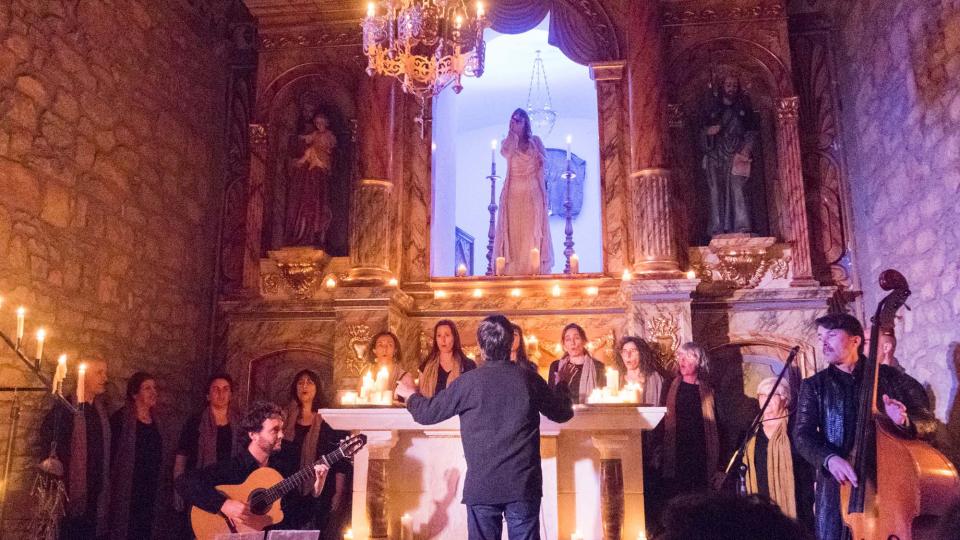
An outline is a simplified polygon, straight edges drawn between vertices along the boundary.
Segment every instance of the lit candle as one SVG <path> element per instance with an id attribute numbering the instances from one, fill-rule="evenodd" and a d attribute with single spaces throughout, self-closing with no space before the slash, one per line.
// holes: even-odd
<path id="1" fill-rule="evenodd" d="M 483 18 L 485 14 L 484 4 L 480 1 L 478 1 L 476 5 L 476 13 L 478 18 Z"/>
<path id="2" fill-rule="evenodd" d="M 372 1 L 367 4 L 367 18 L 369 19 L 374 17 L 375 15 L 375 5 Z"/>
<path id="3" fill-rule="evenodd" d="M 584 540 L 584 536 L 581 534 L 579 530 L 576 530 L 571 536 L 571 540 Z"/>
<path id="4" fill-rule="evenodd" d="M 412 517 L 407 513 L 405 513 L 401 516 L 400 521 L 401 525 L 400 540 L 413 540 L 413 534 Z"/>
<path id="5" fill-rule="evenodd" d="M 535 275 L 540 273 L 541 260 L 540 259 L 540 252 L 539 248 L 532 248 L 530 251 L 530 258 L 531 274 Z"/>
<path id="6" fill-rule="evenodd" d="M 437 299 L 443 299 L 447 297 L 447 295 L 445 291 L 441 290 L 435 290 L 434 293 L 434 298 Z"/>
<path id="7" fill-rule="evenodd" d="M 579 258 L 577 254 L 572 254 L 570 258 L 570 271 L 573 275 L 579 273 Z"/>
<path id="8" fill-rule="evenodd" d="M 81 363 L 78 368 L 77 395 L 77 403 L 80 404 L 85 402 L 85 378 L 86 364 Z"/>
<path id="9" fill-rule="evenodd" d="M 495 266 L 495 275 L 503 275 L 505 268 L 505 257 L 496 257 Z"/>
<path id="10" fill-rule="evenodd" d="M 481 298 L 483 295 L 482 289 L 477 288 L 473 290 L 472 295 L 475 298 Z"/>
<path id="11" fill-rule="evenodd" d="M 619 371 L 615 368 L 606 368 L 606 385 L 610 390 L 611 394 L 615 394 L 619 393 Z"/>
<path id="12" fill-rule="evenodd" d="M 42 327 L 36 331 L 36 339 L 37 341 L 35 359 L 37 360 L 37 364 L 39 367 L 39 363 L 42 357 L 43 347 L 45 339 L 45 331 Z"/>
<path id="13" fill-rule="evenodd" d="M 571 153 L 572 135 L 568 134 L 566 137 L 566 161 L 570 161 L 571 157 Z"/>
<path id="14" fill-rule="evenodd" d="M 467 274 L 467 269 L 466 264 L 462 263 L 457 266 L 456 275 L 458 277 L 465 277 Z"/>
<path id="15" fill-rule="evenodd" d="M 461 30 L 463 20 L 462 16 L 458 14 L 455 19 L 455 28 L 459 30 L 460 28 Z"/>
<path id="16" fill-rule="evenodd" d="M 495 139 L 491 140 L 491 162 L 492 168 L 495 164 L 495 153 L 497 146 L 497 141 L 498 140 Z"/>
<path id="17" fill-rule="evenodd" d="M 337 283 L 336 279 L 332 276 L 327 278 L 325 282 L 325 286 L 329 289 L 332 289 L 336 287 Z"/>
<path id="18" fill-rule="evenodd" d="M 510 293 L 512 297 L 520 297 L 521 295 L 521 290 L 518 288 L 513 288 Z"/>
<path id="19" fill-rule="evenodd" d="M 345 540 L 354 540 L 354 536 L 353 533 L 352 528 L 350 528 L 344 533 L 343 538 Z"/>
<path id="20" fill-rule="evenodd" d="M 695 271 L 691 269 L 686 272 L 686 278 L 692 280 L 696 278 L 696 273 Z"/>
<path id="21" fill-rule="evenodd" d="M 370 393 L 374 387 L 374 382 L 372 374 L 370 371 L 367 371 L 363 377 L 359 397 L 359 402 L 365 402 L 369 399 Z"/>
<path id="22" fill-rule="evenodd" d="M 599 288 L 595 286 L 591 286 L 586 288 L 586 294 L 589 296 L 597 296 L 599 292 Z"/>
<path id="23" fill-rule="evenodd" d="M 67 373 L 67 354 L 61 354 L 58 359 L 57 367 L 54 375 L 52 387 L 52 393 L 58 394 L 62 395 L 62 385 Z"/>
<path id="24" fill-rule="evenodd" d="M 622 281 L 626 282 L 632 280 L 632 274 L 629 269 L 624 269 L 623 273 L 622 274 Z"/>
<path id="25" fill-rule="evenodd" d="M 396 278 L 392 278 L 388 281 L 388 285 L 392 287 L 396 287 L 398 285 L 398 281 Z"/>
<path id="26" fill-rule="evenodd" d="M 25 313 L 25 309 L 22 305 L 16 310 L 17 322 L 17 330 L 16 336 L 18 348 L 23 337 L 24 329 Z"/>
<path id="27" fill-rule="evenodd" d="M 358 394 L 354 391 L 347 391 L 342 394 L 341 400 L 341 405 L 348 405 L 352 406 L 356 405 Z"/>
<path id="28" fill-rule="evenodd" d="M 377 374 L 376 378 L 375 385 L 376 390 L 381 392 L 385 390 L 387 386 L 387 382 L 389 378 L 389 370 L 385 367 L 381 367 Z"/>
<path id="29" fill-rule="evenodd" d="M 557 284 L 556 284 L 552 286 L 551 292 L 552 296 L 557 297 L 559 297 L 561 293 L 561 289 L 559 285 Z"/>

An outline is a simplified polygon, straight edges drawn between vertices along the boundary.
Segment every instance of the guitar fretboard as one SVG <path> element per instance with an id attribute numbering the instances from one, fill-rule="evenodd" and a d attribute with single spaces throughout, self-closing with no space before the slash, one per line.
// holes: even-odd
<path id="1" fill-rule="evenodd" d="M 323 456 L 313 464 L 304 467 L 294 474 L 286 478 L 272 487 L 261 492 L 267 499 L 265 504 L 271 504 L 285 495 L 293 489 L 301 487 L 305 481 L 314 477 L 314 466 L 320 464 L 326 465 L 328 468 L 340 460 L 346 457 L 342 447 L 338 447 L 337 449 Z"/>

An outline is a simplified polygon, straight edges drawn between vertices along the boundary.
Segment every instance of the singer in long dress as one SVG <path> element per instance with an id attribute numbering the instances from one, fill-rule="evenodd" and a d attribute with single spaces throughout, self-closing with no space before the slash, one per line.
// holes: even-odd
<path id="1" fill-rule="evenodd" d="M 553 263 L 553 256 L 547 210 L 547 196 L 545 182 L 545 149 L 539 137 L 533 135 L 528 114 L 519 108 L 512 113 L 508 134 L 501 145 L 501 154 L 507 159 L 507 170 L 506 179 L 500 197 L 494 245 L 494 257 L 505 257 L 505 275 L 525 275 L 551 273 Z M 539 267 L 533 267 L 530 251 L 534 248 L 539 249 Z"/>

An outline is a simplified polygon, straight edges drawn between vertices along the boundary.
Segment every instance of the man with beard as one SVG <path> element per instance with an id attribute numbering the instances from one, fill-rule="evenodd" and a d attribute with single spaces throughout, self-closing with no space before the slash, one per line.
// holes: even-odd
<path id="1" fill-rule="evenodd" d="M 828 367 L 802 382 L 799 394 L 794 439 L 798 452 L 817 470 L 815 526 L 818 540 L 838 540 L 849 537 L 849 532 L 842 523 L 839 488 L 841 483 L 850 483 L 857 487 L 859 480 L 852 465 L 847 459 L 854 444 L 861 384 L 870 384 L 863 381 L 863 365 L 866 360 L 863 354 L 864 332 L 859 320 L 845 313 L 836 313 L 816 319 L 818 339 Z M 888 365 L 879 365 L 877 406 L 906 437 L 930 437 L 936 427 L 936 420 L 923 401 L 904 381 L 901 374 Z"/>
<path id="2" fill-rule="evenodd" d="M 726 233 L 748 233 L 752 231 L 750 214 L 745 193 L 745 189 L 750 176 L 753 150 L 758 128 L 755 113 L 737 78 L 729 75 L 723 78 L 719 94 L 715 95 L 711 104 L 706 112 L 699 138 L 700 148 L 703 153 L 702 166 L 710 194 L 710 210 L 708 231 L 711 236 Z"/>
<path id="3" fill-rule="evenodd" d="M 232 521 L 260 531 L 271 524 L 269 515 L 258 515 L 251 512 L 246 502 L 230 499 L 215 489 L 217 485 L 234 485 L 243 483 L 249 475 L 259 467 L 273 466 L 285 477 L 292 473 L 289 459 L 271 459 L 280 451 L 283 438 L 283 410 L 276 404 L 258 401 L 251 406 L 241 421 L 240 428 L 250 441 L 245 449 L 229 459 L 201 469 L 184 473 L 177 481 L 177 490 L 187 505 L 192 505 L 212 514 L 221 513 Z M 320 496 L 327 470 L 326 466 L 316 464 L 313 496 Z"/>

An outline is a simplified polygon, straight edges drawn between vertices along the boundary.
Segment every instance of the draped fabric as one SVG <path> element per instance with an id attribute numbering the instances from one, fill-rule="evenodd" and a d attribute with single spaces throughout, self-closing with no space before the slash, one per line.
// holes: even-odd
<path id="1" fill-rule="evenodd" d="M 508 34 L 523 33 L 536 27 L 549 12 L 551 16 L 548 35 L 548 43 L 559 48 L 566 56 L 575 62 L 584 65 L 594 62 L 617 59 L 620 55 L 612 25 L 597 3 L 589 0 L 498 0 L 490 5 L 489 16 L 491 27 L 498 32 Z"/>

